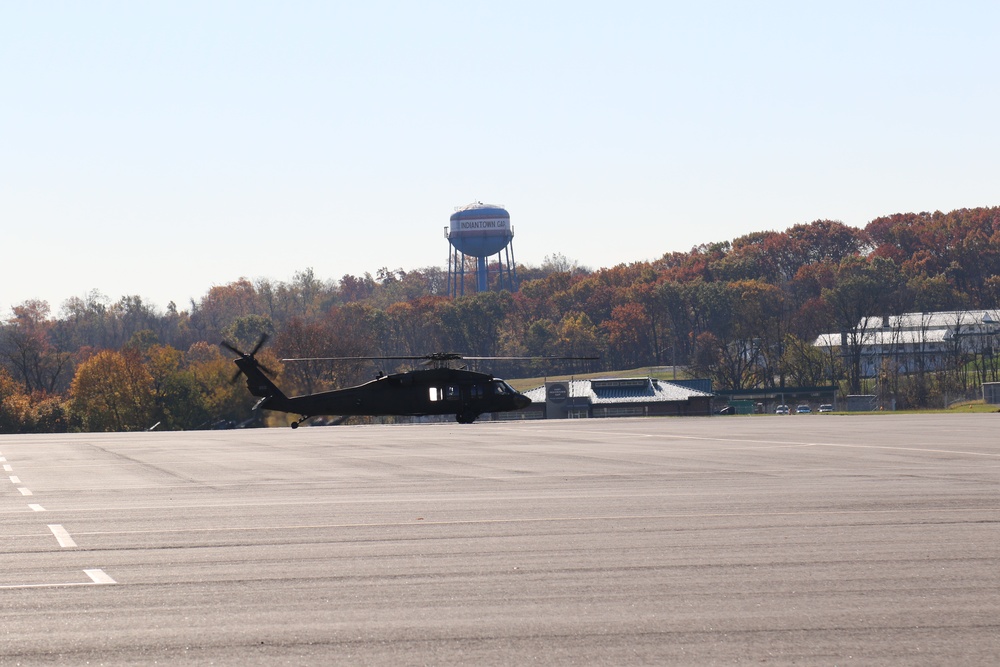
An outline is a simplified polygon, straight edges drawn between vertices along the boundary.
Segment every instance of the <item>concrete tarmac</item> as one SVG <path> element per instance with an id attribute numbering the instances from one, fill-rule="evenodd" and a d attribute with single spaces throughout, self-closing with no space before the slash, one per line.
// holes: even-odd
<path id="1" fill-rule="evenodd" d="M 1000 415 L 788 416 L 622 419 L 396 426 L 354 426 L 214 432 L 0 436 L 0 664 L 383 665 L 1000 665 Z"/>

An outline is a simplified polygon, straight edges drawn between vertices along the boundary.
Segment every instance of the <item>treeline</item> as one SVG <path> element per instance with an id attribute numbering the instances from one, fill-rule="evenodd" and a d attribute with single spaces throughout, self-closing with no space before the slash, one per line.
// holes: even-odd
<path id="1" fill-rule="evenodd" d="M 858 391 L 863 380 L 855 363 L 820 353 L 811 343 L 819 333 L 852 330 L 863 317 L 903 312 L 990 308 L 1000 305 L 1000 208 L 978 208 L 941 213 L 899 214 L 877 219 L 861 229 L 828 220 L 796 225 L 782 232 L 761 232 L 665 255 L 659 259 L 591 271 L 555 254 L 538 267 L 519 266 L 520 291 L 473 294 L 472 273 L 465 298 L 448 299 L 446 271 L 432 267 L 412 271 L 381 269 L 374 274 L 321 281 L 310 268 L 287 282 L 242 279 L 210 290 L 183 310 L 171 303 L 163 313 L 135 295 L 112 302 L 98 293 L 66 301 L 56 315 L 46 302 L 30 301 L 13 307 L 12 317 L 0 325 L 0 432 L 41 432 L 75 430 L 191 429 L 247 420 L 253 402 L 241 383 L 230 383 L 235 367 L 217 344 L 224 339 L 249 350 L 264 333 L 272 338 L 260 355 L 290 393 L 309 392 L 369 379 L 376 369 L 368 363 L 280 363 L 281 358 L 399 356 L 454 350 L 471 356 L 601 356 L 601 362 L 565 361 L 562 365 L 492 360 L 484 367 L 506 378 L 675 364 L 729 389 L 843 382 L 847 391 Z"/>

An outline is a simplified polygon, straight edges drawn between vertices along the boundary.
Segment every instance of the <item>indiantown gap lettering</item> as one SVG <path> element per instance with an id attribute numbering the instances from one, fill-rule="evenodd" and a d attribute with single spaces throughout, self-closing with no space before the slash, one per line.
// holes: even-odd
<path id="1" fill-rule="evenodd" d="M 495 219 L 491 220 L 464 220 L 458 221 L 460 230 L 495 230 L 500 229 L 504 230 L 509 229 L 509 220 L 501 219 Z"/>
<path id="2" fill-rule="evenodd" d="M 454 232 L 456 227 L 455 222 L 459 230 L 482 230 L 501 229 L 505 230 L 510 229 L 510 221 L 503 218 L 495 218 L 491 220 L 454 220 L 451 227 Z"/>

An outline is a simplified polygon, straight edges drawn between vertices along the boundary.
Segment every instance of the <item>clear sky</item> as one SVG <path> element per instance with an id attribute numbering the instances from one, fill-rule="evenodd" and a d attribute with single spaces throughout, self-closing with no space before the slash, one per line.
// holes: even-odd
<path id="1" fill-rule="evenodd" d="M 502 205 L 511 213 L 516 261 L 537 265 L 555 252 L 592 268 L 655 258 L 698 245 L 825 218 L 860 226 L 883 214 L 1000 205 L 1000 3 L 962 1 L 731 2 L 723 1 L 339 1 L 185 0 L 37 2 L 0 0 L 0 318 L 26 299 L 46 299 L 56 316 L 64 300 L 97 290 L 112 300 L 136 294 L 162 310 L 172 300 L 183 310 L 213 287 L 244 277 L 287 281 L 308 267 L 321 279 L 448 264 L 443 230 L 455 208 L 477 201 Z"/>

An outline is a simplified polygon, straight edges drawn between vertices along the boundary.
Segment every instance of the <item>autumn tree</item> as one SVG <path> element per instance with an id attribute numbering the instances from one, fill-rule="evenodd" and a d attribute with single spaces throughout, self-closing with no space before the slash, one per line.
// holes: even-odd
<path id="1" fill-rule="evenodd" d="M 225 327 L 221 333 L 221 338 L 241 349 L 251 350 L 255 346 L 265 337 L 273 337 L 276 329 L 274 322 L 268 316 L 252 314 L 237 317 L 231 321 L 229 325 Z"/>
<path id="2" fill-rule="evenodd" d="M 313 322 L 293 318 L 277 336 L 273 348 L 282 358 L 309 359 L 313 361 L 297 361 L 279 365 L 282 379 L 288 382 L 292 389 L 306 393 L 352 384 L 370 378 L 371 363 L 361 359 L 381 355 L 378 345 L 386 326 L 386 317 L 384 313 L 363 303 L 349 303 L 331 308 L 321 319 Z M 355 358 L 338 362 L 330 361 L 330 358 Z"/>
<path id="3" fill-rule="evenodd" d="M 649 315 L 642 304 L 632 301 L 615 306 L 612 310 L 610 318 L 601 325 L 604 330 L 607 347 L 607 362 L 618 368 L 632 368 L 648 363 L 655 357 L 650 334 L 652 329 Z"/>
<path id="4" fill-rule="evenodd" d="M 693 314 L 686 285 L 675 281 L 666 281 L 654 287 L 654 309 L 666 330 L 664 346 L 669 345 L 671 364 L 676 367 L 690 358 L 694 334 Z"/>
<path id="5" fill-rule="evenodd" d="M 248 392 L 243 375 L 235 376 L 236 367 L 231 358 L 223 354 L 219 346 L 205 342 L 198 342 L 191 346 L 185 353 L 179 369 L 179 376 L 173 380 L 184 386 L 184 393 L 193 397 L 194 406 L 174 405 L 171 413 L 180 417 L 189 425 L 182 428 L 202 428 L 213 423 L 226 422 L 240 423 L 252 418 L 260 418 L 250 411 L 257 399 Z M 280 365 L 270 349 L 258 352 L 258 358 L 269 368 L 279 371 Z"/>
<path id="6" fill-rule="evenodd" d="M 785 336 L 782 348 L 782 366 L 790 386 L 818 386 L 824 384 L 831 378 L 835 376 L 836 370 L 831 368 L 831 363 L 836 363 L 836 359 L 831 359 L 809 341 L 803 340 L 790 333 Z"/>
<path id="7" fill-rule="evenodd" d="M 509 292 L 483 292 L 453 300 L 451 308 L 442 313 L 444 329 L 448 338 L 451 350 L 478 356 L 499 356 L 499 333 L 505 318 L 512 308 L 512 299 Z"/>
<path id="8" fill-rule="evenodd" d="M 328 328 L 321 322 L 308 322 L 298 318 L 291 320 L 275 341 L 275 348 L 288 358 L 303 360 L 289 363 L 283 365 L 282 378 L 287 385 L 286 390 L 305 394 L 333 388 L 334 379 L 331 372 L 334 365 L 328 358 L 339 356 L 356 356 L 352 354 L 341 354 L 345 349 L 340 342 L 334 340 Z"/>
<path id="9" fill-rule="evenodd" d="M 566 314 L 558 325 L 558 336 L 553 349 L 558 356 L 583 357 L 599 356 L 602 347 L 602 343 L 598 329 L 586 314 L 581 312 L 572 312 Z M 574 371 L 586 369 L 591 366 L 584 361 L 571 361 L 568 366 Z"/>
<path id="10" fill-rule="evenodd" d="M 154 408 L 153 417 L 160 430 L 170 430 L 207 428 L 217 424 L 232 424 L 244 421 L 249 417 L 249 400 L 243 383 L 230 381 L 234 366 L 220 355 L 217 348 L 189 355 L 169 346 L 153 345 L 144 352 L 144 363 L 152 382 L 151 389 Z"/>
<path id="11" fill-rule="evenodd" d="M 62 346 L 68 350 L 76 350 L 86 347 L 98 349 L 111 349 L 114 345 L 115 328 L 111 321 L 108 298 L 96 290 L 91 290 L 86 298 L 74 297 L 66 300 L 62 307 L 61 318 L 56 328 L 56 336 Z"/>
<path id="12" fill-rule="evenodd" d="M 534 356 L 552 356 L 559 337 L 559 332 L 555 323 L 548 319 L 540 319 L 531 323 L 524 338 L 524 354 Z"/>
<path id="13" fill-rule="evenodd" d="M 339 291 L 340 299 L 345 303 L 355 302 L 364 300 L 372 296 L 376 290 L 376 283 L 370 274 L 366 273 L 363 277 L 356 277 L 350 274 L 345 274 L 339 282 Z"/>
<path id="14" fill-rule="evenodd" d="M 1000 208 L 959 209 L 948 213 L 934 212 L 896 214 L 875 219 L 865 227 L 875 245 L 873 255 L 894 260 L 908 279 L 920 276 L 931 278 L 942 275 L 961 293 L 968 296 L 972 306 L 991 307 L 997 305 L 987 301 L 991 296 L 986 284 L 990 278 L 1000 273 Z"/>
<path id="15" fill-rule="evenodd" d="M 448 335 L 444 326 L 443 313 L 452 307 L 450 299 L 440 296 L 428 296 L 392 304 L 386 310 L 387 337 L 392 341 L 387 350 L 390 354 L 407 355 L 420 355 L 445 350 L 449 345 L 447 341 Z"/>
<path id="16" fill-rule="evenodd" d="M 781 292 L 775 286 L 756 281 L 743 281 L 729 284 L 711 284 L 703 286 L 699 307 L 706 309 L 709 324 L 703 333 L 711 334 L 711 338 L 699 337 L 701 348 L 698 352 L 698 359 L 714 358 L 714 365 L 705 369 L 721 387 L 736 390 L 772 384 L 777 365 L 778 346 L 783 332 L 781 325 Z M 704 349 L 710 340 L 717 348 L 712 356 Z"/>
<path id="17" fill-rule="evenodd" d="M 255 315 L 260 316 L 267 315 L 267 306 L 261 298 L 252 282 L 245 277 L 226 285 L 213 286 L 192 311 L 191 316 L 191 326 L 195 329 L 202 340 L 220 340 L 226 328 L 237 318 Z"/>
<path id="18" fill-rule="evenodd" d="M 860 393 L 864 369 L 862 363 L 863 348 L 870 343 L 870 334 L 882 324 L 882 316 L 888 313 L 894 300 L 898 295 L 902 280 L 897 265 L 890 259 L 875 257 L 869 261 L 861 258 L 847 258 L 839 266 L 835 287 L 823 290 L 822 297 L 829 305 L 842 336 L 842 352 L 846 359 L 847 378 L 850 393 Z"/>
<path id="19" fill-rule="evenodd" d="M 137 354 L 106 350 L 99 352 L 79 366 L 70 388 L 71 410 L 81 420 L 85 431 L 131 431 L 147 429 L 154 424 L 155 406 L 152 377 Z"/>
<path id="20" fill-rule="evenodd" d="M 22 387 L 5 368 L 0 367 L 0 433 L 22 433 L 28 430 L 31 409 L 29 397 L 25 394 Z"/>
<path id="21" fill-rule="evenodd" d="M 60 387 L 60 380 L 70 361 L 69 353 L 59 351 L 51 340 L 52 323 L 49 318 L 50 309 L 46 301 L 30 300 L 12 309 L 14 316 L 3 329 L 3 335 L 0 339 L 0 354 L 8 367 L 24 387 L 27 394 L 37 391 L 51 393 Z"/>
<path id="22" fill-rule="evenodd" d="M 811 223 L 796 225 L 787 230 L 785 234 L 798 252 L 798 265 L 802 265 L 823 262 L 839 263 L 849 257 L 864 255 L 871 246 L 871 240 L 866 231 L 846 225 L 840 221 L 818 220 Z M 794 275 L 798 268 L 791 263 L 787 275 Z"/>

